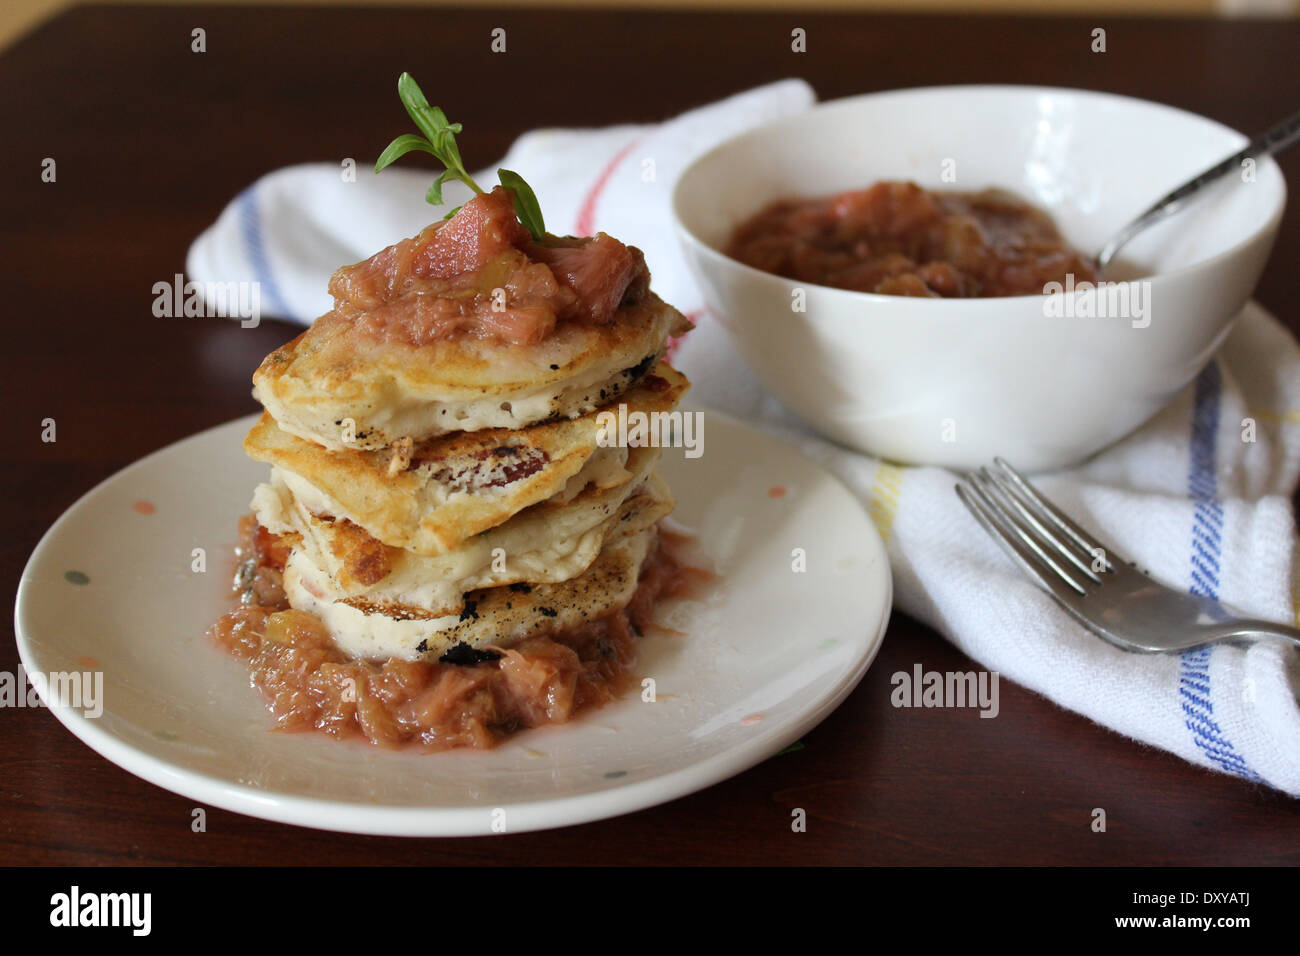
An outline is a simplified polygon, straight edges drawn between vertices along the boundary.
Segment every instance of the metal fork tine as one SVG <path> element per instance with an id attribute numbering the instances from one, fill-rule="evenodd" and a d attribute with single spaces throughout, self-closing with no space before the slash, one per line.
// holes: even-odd
<path id="1" fill-rule="evenodd" d="M 1103 545 L 1074 522 L 1057 506 L 1039 492 L 1034 486 L 1006 461 L 999 457 L 994 459 L 995 464 L 1007 480 L 1030 501 L 1034 503 L 1048 519 L 1064 532 L 1091 557 L 1096 557 L 1097 552 L 1101 551 L 1101 557 L 1110 571 L 1115 570 L 1116 562 L 1122 563 L 1123 559 L 1112 550 Z"/>
<path id="2" fill-rule="evenodd" d="M 1053 546 L 1059 553 L 1092 582 L 1099 585 L 1104 582 L 1084 560 L 1092 559 L 1095 555 L 1082 553 L 1076 542 L 1071 538 L 1062 535 L 1059 530 L 1046 526 L 1040 518 L 1046 517 L 1030 500 L 1026 499 L 1013 483 L 1004 476 L 983 467 L 979 473 L 991 484 L 1016 511 L 1025 522 L 1029 523 L 1041 539 Z M 1048 519 L 1048 524 L 1055 524 Z"/>
<path id="3" fill-rule="evenodd" d="M 1047 565 L 1061 578 L 1082 594 L 1087 594 L 1085 583 L 1060 563 L 1050 552 L 1056 550 L 1052 544 L 1036 535 L 1031 527 L 1019 518 L 999 488 L 982 471 L 969 476 L 973 485 L 982 495 L 985 502 L 989 504 L 1022 541 L 1037 555 L 1041 562 Z"/>
<path id="4" fill-rule="evenodd" d="M 1057 565 L 1038 547 L 1031 536 L 1019 528 L 1011 518 L 993 502 L 985 489 L 980 486 L 978 475 L 969 475 L 955 487 L 957 494 L 980 523 L 1004 548 L 1023 569 L 1060 600 L 1065 601 L 1085 593 L 1084 588 Z"/>

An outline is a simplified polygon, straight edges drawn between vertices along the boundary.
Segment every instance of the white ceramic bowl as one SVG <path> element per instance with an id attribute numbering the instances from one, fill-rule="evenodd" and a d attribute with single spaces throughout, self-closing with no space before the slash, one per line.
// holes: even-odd
<path id="1" fill-rule="evenodd" d="M 896 461 L 966 468 L 1002 455 L 1023 469 L 1042 470 L 1073 464 L 1126 434 L 1153 415 L 1206 364 L 1251 294 L 1270 251 L 1285 206 L 1285 183 L 1274 161 L 1261 160 L 1250 183 L 1231 176 L 1198 203 L 1138 237 L 1121 253 L 1124 262 L 1149 278 L 1118 292 L 1145 294 L 1118 317 L 1079 317 L 1123 304 L 1096 291 L 1049 296 L 956 300 L 884 296 L 798 283 L 742 265 L 721 253 L 735 225 L 778 197 L 826 195 L 888 179 L 910 179 L 927 188 L 972 190 L 1002 186 L 1048 210 L 1073 246 L 1093 253 L 1112 232 L 1179 183 L 1245 145 L 1246 136 L 1208 119 L 1160 104 L 1109 94 L 1039 87 L 961 86 L 893 91 L 834 101 L 728 141 L 691 163 L 676 184 L 673 202 L 680 240 L 712 313 L 729 328 L 741 353 L 767 387 L 818 430 L 847 445 Z M 1044 304 L 1049 297 L 1073 311 L 1071 317 L 1047 315 Z M 803 289 L 805 312 L 794 311 L 796 289 Z M 955 169 L 956 181 L 944 181 L 944 168 Z"/>

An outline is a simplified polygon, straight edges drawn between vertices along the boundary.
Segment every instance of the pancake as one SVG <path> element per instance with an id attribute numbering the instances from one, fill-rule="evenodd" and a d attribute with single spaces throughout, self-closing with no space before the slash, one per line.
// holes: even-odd
<path id="1" fill-rule="evenodd" d="M 289 561 L 310 578 L 322 594 L 335 598 L 400 604 L 438 615 L 461 613 L 466 591 L 515 582 L 560 582 L 583 572 L 611 534 L 643 527 L 672 511 L 672 500 L 661 478 L 647 478 L 659 455 L 656 449 L 636 449 L 632 458 L 633 480 L 611 489 L 589 489 L 568 503 L 545 502 L 528 509 L 503 524 L 470 539 L 452 552 L 432 557 L 385 546 L 349 522 L 313 515 L 293 499 L 283 484 L 274 481 L 259 488 L 254 500 L 258 522 L 274 533 L 297 535 Z"/>
<path id="2" fill-rule="evenodd" d="M 553 421 L 516 431 L 497 429 L 447 435 L 412 445 L 404 466 L 389 474 L 395 451 L 331 451 L 285 432 L 265 413 L 243 442 L 247 454 L 280 470 L 283 482 L 310 511 L 349 520 L 385 544 L 432 556 L 450 551 L 469 538 L 502 523 L 523 509 L 556 496 L 575 497 L 585 486 L 610 487 L 629 479 L 626 448 L 602 447 L 597 411 L 577 418 Z M 621 398 L 631 411 L 650 413 L 674 409 L 689 386 L 684 376 L 661 362 Z"/>
<path id="3" fill-rule="evenodd" d="M 254 394 L 284 431 L 333 450 L 384 448 L 407 437 L 416 442 L 455 432 L 495 428 L 518 429 L 554 418 L 575 418 L 618 398 L 638 383 L 665 352 L 668 337 L 691 327 L 682 314 L 649 292 L 641 303 L 621 309 L 611 323 L 601 325 L 566 322 L 537 344 L 519 345 L 462 335 L 417 346 L 394 341 L 372 341 L 355 333 L 348 317 L 331 313 L 317 320 L 308 330 L 267 356 L 254 375 Z"/>
<path id="4" fill-rule="evenodd" d="M 462 643 L 472 648 L 510 647 L 530 637 L 569 631 L 627 604 L 635 592 L 640 571 L 657 540 L 657 527 L 652 527 L 611 540 L 581 575 L 559 583 L 505 586 L 469 592 L 461 614 L 435 617 L 402 606 L 339 601 L 316 596 L 317 584 L 293 566 L 285 568 L 284 585 L 292 606 L 315 614 L 325 622 L 340 650 L 354 657 L 372 659 L 394 658 L 436 660 Z"/>

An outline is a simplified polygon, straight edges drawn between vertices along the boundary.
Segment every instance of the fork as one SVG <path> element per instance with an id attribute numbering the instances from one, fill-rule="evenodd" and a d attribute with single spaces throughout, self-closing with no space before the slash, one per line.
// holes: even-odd
<path id="1" fill-rule="evenodd" d="M 1017 564 L 1079 622 L 1105 640 L 1125 650 L 1150 653 L 1177 652 L 1223 642 L 1281 638 L 1300 648 L 1300 629 L 1247 617 L 1213 598 L 1176 590 L 1159 583 L 1082 529 L 1003 459 L 996 458 L 993 466 L 969 473 L 956 485 L 956 493 L 980 524 L 998 541 Z"/>

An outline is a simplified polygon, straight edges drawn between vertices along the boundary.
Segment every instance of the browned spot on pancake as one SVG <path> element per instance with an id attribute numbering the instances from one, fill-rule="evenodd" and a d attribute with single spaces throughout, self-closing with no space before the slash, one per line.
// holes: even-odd
<path id="1" fill-rule="evenodd" d="M 431 478 L 457 491 L 473 491 L 504 486 L 524 479 L 538 472 L 550 461 L 550 457 L 544 450 L 531 446 L 503 445 L 488 449 L 481 449 L 453 461 L 442 459 L 420 459 L 419 465 L 447 461 L 432 473 Z"/>
<path id="2" fill-rule="evenodd" d="M 443 615 L 432 613 L 426 610 L 410 606 L 391 603 L 375 602 L 362 598 L 346 598 L 339 602 L 363 613 L 370 614 L 379 614 L 394 620 L 433 620 Z"/>
<path id="3" fill-rule="evenodd" d="M 387 547 L 367 533 L 363 528 L 346 519 L 336 520 L 330 524 L 329 533 L 332 539 L 332 549 L 343 563 L 343 574 L 357 583 L 368 586 L 379 582 L 391 572 L 391 566 Z"/>

